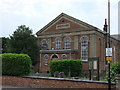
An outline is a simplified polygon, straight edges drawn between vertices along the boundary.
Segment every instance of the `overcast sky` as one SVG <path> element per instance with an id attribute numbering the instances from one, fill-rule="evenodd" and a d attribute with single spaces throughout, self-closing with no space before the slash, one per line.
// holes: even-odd
<path id="1" fill-rule="evenodd" d="M 74 17 L 87 23 L 97 27 L 102 30 L 103 28 L 104 23 L 104 19 L 108 17 L 107 10 L 108 10 L 107 8 L 108 0 L 0 0 L 0 36 L 8 37 L 8 36 L 13 34 L 17 27 L 21 25 L 25 25 L 29 27 L 33 30 L 33 34 L 34 34 L 48 23 L 60 14 L 62 13 L 62 12 Z M 120 0 L 111 0 L 111 34 L 117 34 L 118 32 L 118 1 Z"/>

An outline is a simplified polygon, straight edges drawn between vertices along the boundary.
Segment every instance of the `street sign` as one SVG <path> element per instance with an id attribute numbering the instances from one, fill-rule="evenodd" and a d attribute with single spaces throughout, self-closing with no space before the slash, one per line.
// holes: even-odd
<path id="1" fill-rule="evenodd" d="M 112 57 L 112 48 L 106 48 L 106 56 L 111 57 Z"/>
<path id="2" fill-rule="evenodd" d="M 106 57 L 106 61 L 112 61 L 112 57 Z"/>
<path id="3" fill-rule="evenodd" d="M 112 61 L 112 48 L 106 48 L 106 61 Z"/>

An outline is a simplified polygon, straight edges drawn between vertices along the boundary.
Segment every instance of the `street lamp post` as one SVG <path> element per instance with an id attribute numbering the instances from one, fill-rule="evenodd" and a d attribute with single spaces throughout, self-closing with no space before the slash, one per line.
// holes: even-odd
<path id="1" fill-rule="evenodd" d="M 108 35 L 108 43 L 107 48 L 110 48 L 110 0 L 108 0 L 108 31 L 107 29 L 108 33 L 107 31 Z M 110 61 L 108 61 L 108 90 L 111 90 L 111 83 L 110 70 Z"/>

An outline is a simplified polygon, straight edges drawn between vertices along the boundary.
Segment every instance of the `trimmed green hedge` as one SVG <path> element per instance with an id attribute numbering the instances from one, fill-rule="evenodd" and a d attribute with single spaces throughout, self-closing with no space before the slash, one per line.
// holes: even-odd
<path id="1" fill-rule="evenodd" d="M 32 64 L 31 59 L 27 54 L 19 54 L 5 53 L 6 54 L 1 54 L 0 57 L 2 57 L 2 74 L 5 75 L 13 75 L 17 76 L 24 75 L 28 75 L 30 73 Z"/>
<path id="2" fill-rule="evenodd" d="M 67 59 L 63 60 L 52 60 L 50 63 L 50 72 L 52 76 L 53 76 L 56 71 L 60 72 L 64 72 L 66 76 L 70 76 L 68 75 L 73 76 L 79 76 L 81 74 L 82 70 L 82 61 L 80 59 L 74 60 L 76 59 Z"/>
<path id="3" fill-rule="evenodd" d="M 120 62 L 115 62 L 117 63 L 113 63 L 111 66 L 111 70 L 110 68 L 111 74 L 111 81 L 115 82 L 116 78 L 115 80 L 115 75 L 120 74 Z"/>

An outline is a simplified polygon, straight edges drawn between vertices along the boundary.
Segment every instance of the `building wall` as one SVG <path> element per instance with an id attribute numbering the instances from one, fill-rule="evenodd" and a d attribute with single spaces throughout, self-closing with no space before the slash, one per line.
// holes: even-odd
<path id="1" fill-rule="evenodd" d="M 73 22 L 69 19 L 63 17 L 62 19 L 61 17 L 61 19 L 57 21 L 43 32 L 46 33 L 59 31 L 62 32 L 60 31 L 69 30 L 67 29 L 72 30 L 74 29 L 77 28 L 75 29 L 79 28 L 84 29 L 84 27 Z M 56 27 L 56 25 L 60 24 L 64 24 L 65 23 L 69 23 L 70 25 L 70 27 L 66 28 L 62 29 L 64 28 L 58 29 Z"/>
<path id="2" fill-rule="evenodd" d="M 25 88 L 56 88 L 54 89 L 58 88 L 62 88 L 62 89 L 63 90 L 63 88 L 77 88 L 90 89 L 90 88 L 92 89 L 96 89 L 96 88 L 100 90 L 107 90 L 108 88 L 108 82 L 92 81 L 87 81 L 89 80 L 85 81 L 72 79 L 71 81 L 71 79 L 57 78 L 52 78 L 48 77 L 50 78 L 45 77 L 47 78 L 43 77 L 23 77 L 7 76 L 2 76 L 2 85 L 5 86 L 11 86 Z M 111 86 L 112 90 L 115 89 L 116 89 L 116 85 L 115 84 L 111 84 Z"/>
<path id="3" fill-rule="evenodd" d="M 91 57 L 99 57 L 100 66 L 100 70 L 103 71 L 105 70 L 106 63 L 105 56 L 105 37 L 104 32 L 101 31 L 94 27 L 92 27 L 87 24 L 82 22 L 78 23 L 79 21 L 75 19 L 76 20 L 70 19 L 72 18 L 68 16 L 68 18 L 62 17 L 57 20 L 58 21 L 53 20 L 54 22 L 48 27 L 40 33 L 39 34 L 37 38 L 38 38 L 38 44 L 41 49 L 41 41 L 43 40 L 47 40 L 48 47 L 46 48 L 49 50 L 56 50 L 55 40 L 58 38 L 60 38 L 62 42 L 61 43 L 61 49 L 64 49 L 64 42 L 63 42 L 66 37 L 70 38 L 71 42 L 71 49 L 73 50 L 77 50 L 77 54 L 71 54 L 71 56 L 70 57 L 70 53 L 60 53 L 60 54 L 56 53 L 60 58 L 57 59 L 62 60 L 61 55 L 62 54 L 65 54 L 69 56 L 68 59 L 80 59 L 81 57 L 81 38 L 85 36 L 86 37 L 88 37 L 88 58 Z M 113 49 L 113 58 L 112 62 L 120 61 L 120 53 L 120 41 L 117 40 L 113 38 L 111 38 L 111 46 Z M 44 71 L 49 70 L 49 65 L 47 66 L 44 65 L 44 55 L 46 54 L 40 54 L 40 62 L 41 60 L 40 66 L 40 70 Z M 86 62 L 83 61 L 83 71 L 88 71 L 88 61 Z M 66 28 L 57 28 L 57 25 L 61 25 L 62 24 L 69 24 L 70 26 Z M 49 56 L 50 58 L 52 54 L 48 54 Z M 49 58 L 49 62 L 53 59 Z"/>
<path id="4" fill-rule="evenodd" d="M 81 57 L 81 41 L 80 43 L 81 38 L 85 36 L 86 37 L 88 37 L 89 41 L 88 47 L 89 45 L 88 52 L 88 57 L 99 57 L 100 65 L 100 70 L 105 70 L 106 61 L 105 60 L 105 42 L 104 35 L 97 33 L 99 34 L 95 33 L 97 34 L 90 34 L 92 35 L 87 34 L 81 35 L 70 35 L 66 36 L 68 35 L 64 36 L 64 35 L 60 37 L 56 37 L 44 38 L 40 38 L 39 41 L 39 46 L 41 42 L 41 40 L 47 40 L 48 44 L 48 49 L 51 50 L 54 48 L 54 50 L 56 49 L 55 44 L 56 44 L 55 41 L 57 38 L 61 38 L 62 42 L 61 43 L 61 48 L 64 49 L 64 44 L 63 42 L 64 38 L 69 37 L 71 40 L 71 49 L 74 50 L 78 50 L 78 54 L 74 55 L 75 54 L 72 54 L 71 59 L 80 59 Z M 119 49 L 120 45 L 119 42 L 115 41 L 117 40 L 111 39 L 111 47 L 115 47 L 115 51 L 113 48 L 113 62 L 114 62 L 118 61 L 120 56 L 119 55 L 119 51 L 120 53 Z M 44 65 L 44 55 L 46 54 L 42 54 L 41 61 L 42 59 L 41 65 L 43 66 L 39 67 L 44 71 L 44 70 L 47 71 L 49 70 L 49 65 L 47 66 Z M 88 62 L 83 62 L 83 69 L 84 71 L 88 71 Z M 58 54 L 59 58 L 57 59 L 62 60 L 61 55 L 63 54 Z M 66 53 L 62 53 L 65 54 L 69 57 L 67 58 L 70 59 L 70 54 Z M 51 55 L 53 54 L 49 54 L 48 53 L 49 57 L 53 56 Z M 51 60 L 53 59 L 49 58 L 49 63 L 50 61 Z"/>

